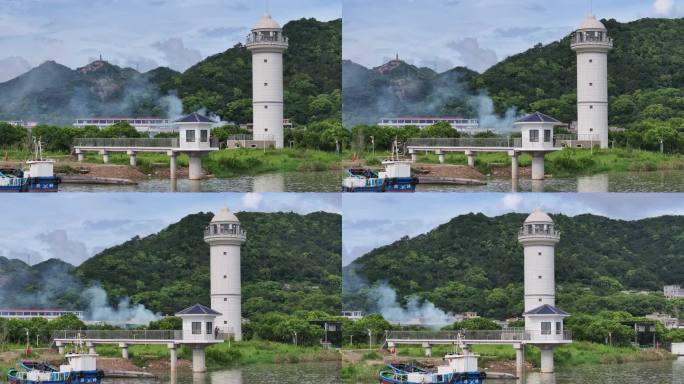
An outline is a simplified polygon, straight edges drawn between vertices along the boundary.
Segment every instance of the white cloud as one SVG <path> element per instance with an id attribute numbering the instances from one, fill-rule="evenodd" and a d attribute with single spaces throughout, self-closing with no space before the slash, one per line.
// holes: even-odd
<path id="1" fill-rule="evenodd" d="M 520 207 L 523 202 L 523 197 L 519 194 L 507 194 L 502 198 L 501 203 L 503 207 L 504 208 L 508 210 L 516 210 Z"/>
<path id="2" fill-rule="evenodd" d="M 258 209 L 263 199 L 263 195 L 256 193 L 245 193 L 241 199 L 241 203 L 245 209 Z"/>
<path id="3" fill-rule="evenodd" d="M 675 4 L 673 0 L 655 0 L 653 4 L 653 10 L 655 14 L 660 15 L 670 15 L 674 9 Z"/>
<path id="4" fill-rule="evenodd" d="M 184 71 L 191 66 L 202 60 L 203 56 L 199 50 L 189 48 L 185 47 L 184 43 L 182 38 L 174 37 L 163 41 L 159 41 L 153 44 L 152 47 L 159 49 L 163 54 L 166 61 L 169 67 L 178 71 Z"/>

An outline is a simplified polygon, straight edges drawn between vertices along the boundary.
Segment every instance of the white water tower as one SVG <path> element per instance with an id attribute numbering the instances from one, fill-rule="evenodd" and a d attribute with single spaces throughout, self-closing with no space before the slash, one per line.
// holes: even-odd
<path id="1" fill-rule="evenodd" d="M 599 141 L 601 148 L 608 148 L 608 96 L 607 53 L 613 46 L 613 41 L 609 36 L 604 25 L 591 14 L 584 21 L 579 28 L 571 35 L 571 49 L 577 53 L 577 125 L 578 141 Z"/>
<path id="2" fill-rule="evenodd" d="M 283 148 L 284 143 L 283 124 L 283 54 L 288 46 L 288 39 L 282 35 L 282 29 L 277 22 L 272 19 L 270 15 L 266 14 L 258 22 L 247 37 L 246 46 L 252 53 L 253 118 L 253 139 L 257 141 L 272 141 L 276 148 Z"/>
<path id="3" fill-rule="evenodd" d="M 555 246 L 560 239 L 560 232 L 555 229 L 553 220 L 545 213 L 538 208 L 528 216 L 519 232 L 518 239 L 524 248 L 524 305 L 525 331 L 530 335 L 530 343 L 538 346 L 541 351 L 541 373 L 552 373 L 554 369 L 553 358 L 553 348 L 557 345 L 572 342 L 563 327 L 563 320 L 569 314 L 555 307 Z"/>
<path id="4" fill-rule="evenodd" d="M 211 308 L 220 313 L 216 320 L 216 325 L 222 333 L 232 334 L 236 341 L 242 341 L 241 318 L 241 246 L 246 240 L 246 232 L 242 229 L 238 218 L 227 208 L 223 208 L 214 216 L 205 231 L 204 240 L 210 245 L 210 278 Z"/>

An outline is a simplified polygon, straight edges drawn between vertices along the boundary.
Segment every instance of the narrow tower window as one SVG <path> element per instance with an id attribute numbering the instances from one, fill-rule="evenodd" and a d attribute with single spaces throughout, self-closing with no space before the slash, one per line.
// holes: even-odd
<path id="1" fill-rule="evenodd" d="M 264 109 L 268 109 L 268 105 L 264 105 Z"/>
<path id="2" fill-rule="evenodd" d="M 264 86 L 268 86 L 268 83 L 264 83 Z"/>
<path id="3" fill-rule="evenodd" d="M 264 59 L 264 63 L 267 63 L 267 59 Z"/>
<path id="4" fill-rule="evenodd" d="M 591 59 L 589 59 L 589 63 L 592 63 L 594 61 Z"/>
<path id="5" fill-rule="evenodd" d="M 591 82 L 590 81 L 589 86 L 593 86 L 593 83 Z"/>
<path id="6" fill-rule="evenodd" d="M 593 105 L 590 105 L 589 108 L 592 109 L 593 109 Z"/>
<path id="7" fill-rule="evenodd" d="M 540 279 L 543 277 L 540 275 L 537 277 Z"/>

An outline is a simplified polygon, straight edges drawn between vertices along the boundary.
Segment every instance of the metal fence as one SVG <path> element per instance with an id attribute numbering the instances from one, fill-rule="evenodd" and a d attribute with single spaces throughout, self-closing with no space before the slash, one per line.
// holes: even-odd
<path id="1" fill-rule="evenodd" d="M 408 142 L 407 146 L 430 147 L 499 147 L 503 148 L 510 147 L 515 147 L 516 143 L 516 138 L 410 138 Z"/>
<path id="2" fill-rule="evenodd" d="M 460 340 L 469 341 L 521 341 L 538 340 L 542 338 L 552 341 L 565 340 L 571 340 L 571 332 L 566 330 L 562 332 L 562 335 L 556 334 L 543 335 L 541 331 L 526 331 L 521 328 L 510 328 L 501 330 L 474 330 L 452 331 L 386 331 L 385 336 L 385 340 L 440 340 L 444 341 L 449 340 L 456 342 Z"/>
<path id="3" fill-rule="evenodd" d="M 74 140 L 74 146 L 89 147 L 139 147 L 154 148 L 158 147 L 167 148 L 175 148 L 179 146 L 178 138 L 78 138 Z"/>
<path id="4" fill-rule="evenodd" d="M 462 340 L 490 340 L 494 341 L 505 340 L 529 340 L 529 334 L 522 329 L 515 329 L 506 330 L 476 330 L 454 331 L 388 331 L 386 334 L 386 339 L 399 340 L 451 340 L 455 341 Z"/>
<path id="5" fill-rule="evenodd" d="M 181 340 L 183 337 L 183 331 L 179 330 L 58 330 L 52 332 L 52 339 L 71 339 L 98 340 Z"/>

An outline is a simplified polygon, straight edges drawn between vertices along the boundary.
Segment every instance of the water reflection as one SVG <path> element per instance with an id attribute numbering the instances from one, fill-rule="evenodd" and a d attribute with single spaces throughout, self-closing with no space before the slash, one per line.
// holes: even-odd
<path id="1" fill-rule="evenodd" d="M 257 365 L 240 368 L 199 373 L 181 372 L 154 381 L 126 379 L 122 381 L 117 381 L 109 379 L 104 379 L 103 384 L 144 384 L 159 383 L 182 384 L 306 384 L 341 383 L 340 371 L 342 365 L 338 362 L 326 362 L 324 363 L 277 364 L 269 365 Z"/>
<path id="2" fill-rule="evenodd" d="M 297 172 L 264 174 L 255 176 L 241 176 L 233 178 L 218 178 L 199 180 L 175 179 L 154 179 L 141 181 L 138 185 L 127 186 L 115 185 L 92 185 L 64 184 L 60 186 L 60 191 L 83 192 L 112 192 L 116 191 L 131 192 L 198 192 L 202 191 L 207 192 L 336 192 L 340 190 L 341 175 L 339 171 L 324 171 L 322 172 L 311 172 L 301 173 Z"/>
<path id="3" fill-rule="evenodd" d="M 625 172 L 609 173 L 569 178 L 551 178 L 541 181 L 535 181 L 528 179 L 522 179 L 515 181 L 508 179 L 488 179 L 486 185 L 479 186 L 463 185 L 418 185 L 417 190 L 421 192 L 434 191 L 475 192 L 577 192 L 684 192 L 684 171 L 655 171 L 653 172 Z"/>
<path id="4" fill-rule="evenodd" d="M 560 368 L 554 374 L 544 374 L 537 372 L 528 372 L 520 379 L 516 380 L 516 384 L 590 384 L 594 383 L 607 384 L 633 384 L 654 383 L 663 384 L 667 383 L 678 384 L 684 384 L 684 358 L 680 357 L 679 359 L 672 361 L 602 365 L 584 365 Z M 509 383 L 513 381 L 488 379 L 486 384 L 501 384 Z"/>

